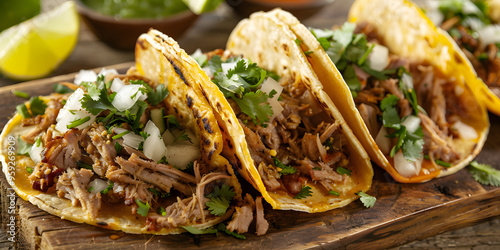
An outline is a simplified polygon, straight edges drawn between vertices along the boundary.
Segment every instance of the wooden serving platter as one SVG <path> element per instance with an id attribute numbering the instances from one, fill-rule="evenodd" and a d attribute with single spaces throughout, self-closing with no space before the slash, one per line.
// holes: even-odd
<path id="1" fill-rule="evenodd" d="M 480 185 L 465 169 L 453 175 L 421 184 L 398 184 L 386 173 L 374 164 L 375 174 L 372 188 L 368 193 L 376 197 L 375 207 L 367 209 L 358 200 L 343 208 L 321 213 L 312 214 L 290 211 L 276 211 L 265 205 L 266 218 L 270 223 L 270 228 L 265 236 L 258 236 L 251 232 L 245 234 L 247 240 L 240 240 L 224 234 L 214 235 L 193 235 L 187 234 L 164 236 L 142 235 L 133 235 L 63 220 L 44 211 L 17 197 L 15 202 L 16 227 L 15 246 L 20 248 L 65 249 L 131 249 L 138 248 L 142 249 L 171 248 L 194 249 L 220 248 L 227 249 L 268 249 L 281 248 L 292 249 L 315 248 L 371 249 L 392 247 L 447 231 L 471 225 L 488 218 L 500 215 L 500 188 Z M 52 85 L 61 81 L 72 81 L 75 73 L 51 78 L 27 82 L 7 87 L 0 88 L 0 126 L 3 127 L 15 110 L 15 106 L 25 100 L 12 95 L 11 90 L 25 91 L 33 96 L 51 94 Z M 483 150 L 476 159 L 479 162 L 489 164 L 500 170 L 500 117 L 490 115 L 491 126 L 490 133 Z M 10 203 L 8 185 L 3 174 L 0 179 L 2 185 L 1 194 L 1 216 L 4 233 L 9 230 L 6 226 L 10 221 L 9 207 Z M 134 63 L 106 66 L 123 71 Z"/>

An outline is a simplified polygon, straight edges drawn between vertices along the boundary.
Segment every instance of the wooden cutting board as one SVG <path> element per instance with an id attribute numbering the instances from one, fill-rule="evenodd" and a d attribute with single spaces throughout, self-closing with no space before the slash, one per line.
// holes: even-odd
<path id="1" fill-rule="evenodd" d="M 240 249 L 265 249 L 284 248 L 288 249 L 321 248 L 370 249 L 379 248 L 386 248 L 395 246 L 473 224 L 484 219 L 500 215 L 500 188 L 480 185 L 465 169 L 453 175 L 421 184 L 398 184 L 386 173 L 375 165 L 375 175 L 373 185 L 368 193 L 378 198 L 373 208 L 366 209 L 358 200 L 343 208 L 327 212 L 312 214 L 290 211 L 278 211 L 266 206 L 266 218 L 270 223 L 270 228 L 266 235 L 260 237 L 251 232 L 245 234 L 247 240 L 240 240 L 224 234 L 214 235 L 196 235 L 185 234 L 169 236 L 135 235 L 112 231 L 88 225 L 70 222 L 49 214 L 26 202 L 19 198 L 15 201 L 16 228 L 17 232 L 15 239 L 17 246 L 22 248 L 63 249 L 73 248 L 88 249 L 175 248 L 204 249 L 209 248 Z M 12 95 L 11 90 L 25 91 L 31 95 L 46 95 L 52 92 L 52 84 L 62 81 L 72 81 L 75 74 L 71 74 L 47 79 L 38 80 L 0 88 L 0 126 L 3 127 L 15 110 L 15 106 L 25 100 Z M 493 166 L 500 170 L 500 118 L 490 115 L 491 129 L 484 148 L 476 160 Z M 7 231 L 6 224 L 10 223 L 8 186 L 3 175 L 0 179 L 2 186 L 1 197 L 2 227 Z M 107 66 L 123 71 L 134 63 Z"/>

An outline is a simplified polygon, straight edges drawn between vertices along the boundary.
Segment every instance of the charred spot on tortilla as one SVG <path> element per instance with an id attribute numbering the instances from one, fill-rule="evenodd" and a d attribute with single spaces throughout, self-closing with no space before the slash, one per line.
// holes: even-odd
<path id="1" fill-rule="evenodd" d="M 192 108 L 193 103 L 192 102 L 192 98 L 188 95 L 186 95 L 186 99 L 188 107 L 191 108 Z"/>
<path id="2" fill-rule="evenodd" d="M 186 79 L 185 78 L 183 74 L 181 69 L 180 69 L 172 59 L 168 58 L 167 58 L 170 63 L 174 69 L 175 73 L 179 76 L 184 83 L 185 85 L 190 86 Z"/>
<path id="3" fill-rule="evenodd" d="M 137 43 L 141 48 L 141 49 L 146 50 L 147 48 L 145 44 L 145 41 L 143 40 L 138 40 Z"/>
<path id="4" fill-rule="evenodd" d="M 217 111 L 220 112 L 222 112 L 222 107 L 220 103 L 217 103 L 216 108 L 217 106 Z"/>
<path id="5" fill-rule="evenodd" d="M 211 150 L 208 155 L 208 159 L 211 159 L 213 155 L 215 152 L 215 150 Z"/>
<path id="6" fill-rule="evenodd" d="M 105 222 L 97 222 L 96 224 L 100 226 L 107 226 L 109 225 Z"/>
<path id="7" fill-rule="evenodd" d="M 213 132 L 213 131 L 208 121 L 208 118 L 203 118 L 202 121 L 205 129 L 208 133 L 212 134 Z"/>
<path id="8" fill-rule="evenodd" d="M 287 44 L 285 43 L 282 44 L 283 49 L 288 57 L 289 54 L 289 49 Z"/>
<path id="9" fill-rule="evenodd" d="M 211 143 L 212 142 L 208 139 L 207 139 L 203 142 L 205 142 L 205 145 L 210 145 Z"/>

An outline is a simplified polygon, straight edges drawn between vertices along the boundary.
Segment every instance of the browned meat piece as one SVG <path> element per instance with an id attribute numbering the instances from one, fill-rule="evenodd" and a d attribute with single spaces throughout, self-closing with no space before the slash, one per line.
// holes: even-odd
<path id="1" fill-rule="evenodd" d="M 238 233 L 244 233 L 248 232 L 249 227 L 251 223 L 253 220 L 253 212 L 252 204 L 245 204 L 244 206 L 234 208 L 236 209 L 236 210 L 226 228 L 230 231 L 232 232 L 236 231 Z"/>
<path id="2" fill-rule="evenodd" d="M 133 153 L 128 160 L 118 157 L 115 162 L 125 171 L 133 176 L 137 179 L 150 183 L 158 187 L 167 192 L 169 192 L 172 187 L 181 192 L 189 196 L 193 191 L 189 183 L 195 183 L 196 181 L 194 177 L 179 170 L 171 166 L 141 159 Z"/>
<path id="3" fill-rule="evenodd" d="M 424 148 L 424 152 L 430 155 L 435 159 L 439 159 L 445 162 L 452 163 L 460 159 L 460 153 L 456 152 L 452 143 L 452 142 L 448 136 L 439 130 L 438 126 L 427 116 L 421 112 L 418 115 L 421 120 L 421 125 L 423 130 L 425 143 Z"/>
<path id="4" fill-rule="evenodd" d="M 306 157 L 314 161 L 317 161 L 320 157 L 320 151 L 319 147 L 322 147 L 320 142 L 318 146 L 319 136 L 308 133 L 305 133 L 301 141 L 301 148 Z"/>
<path id="5" fill-rule="evenodd" d="M 95 172 L 101 177 L 105 176 L 107 169 L 111 166 L 115 165 L 115 159 L 117 155 L 115 148 L 115 143 L 110 137 L 107 133 L 106 129 L 103 125 L 99 125 L 94 122 L 87 131 L 87 136 L 84 137 L 81 144 L 84 149 L 93 161 L 92 167 Z"/>
<path id="6" fill-rule="evenodd" d="M 86 169 L 82 169 L 78 170 L 69 168 L 60 176 L 56 186 L 58 196 L 62 198 L 70 199 L 72 201 L 72 205 L 75 206 L 81 205 L 84 210 L 90 218 L 96 218 L 101 206 L 101 194 L 99 193 L 93 194 L 88 191 L 88 185 L 91 179 L 94 174 L 91 170 Z"/>
<path id="7" fill-rule="evenodd" d="M 294 196 L 300 192 L 302 188 L 303 184 L 300 179 L 300 174 L 298 173 L 294 173 L 296 174 L 283 175 L 281 179 L 286 189 L 290 194 Z"/>
<path id="8" fill-rule="evenodd" d="M 76 163 L 80 160 L 82 156 L 82 152 L 79 145 L 79 142 L 82 138 L 82 134 L 80 130 L 76 129 L 71 129 L 66 132 L 63 137 L 57 137 L 51 140 L 45 145 L 45 149 L 42 153 L 42 162 L 54 165 L 61 169 L 74 168 L 78 167 Z"/>
<path id="9" fill-rule="evenodd" d="M 268 148 L 276 150 L 280 147 L 281 143 L 281 141 L 275 125 L 275 124 L 270 123 L 267 127 L 258 126 L 256 130 L 256 133 L 261 137 L 263 142 L 267 147 Z"/>
<path id="10" fill-rule="evenodd" d="M 41 162 L 34 167 L 33 173 L 29 177 L 32 184 L 32 188 L 43 192 L 47 192 L 55 183 L 55 179 L 65 171 L 58 168 L 53 165 Z"/>
<path id="11" fill-rule="evenodd" d="M 362 103 L 358 106 L 358 110 L 371 135 L 375 138 L 377 131 L 378 133 L 379 127 L 379 123 L 377 117 L 377 109 L 370 105 L 367 105 Z"/>
<path id="12" fill-rule="evenodd" d="M 267 231 L 269 227 L 269 223 L 268 222 L 264 217 L 264 210 L 262 202 L 262 197 L 260 196 L 255 199 L 256 227 L 256 234 L 260 236 L 260 235 L 264 235 Z"/>
<path id="13" fill-rule="evenodd" d="M 21 138 L 25 141 L 31 144 L 35 144 L 35 138 L 45 131 L 53 124 L 55 124 L 59 111 L 62 107 L 62 104 L 57 100 L 53 99 L 47 103 L 47 107 L 44 115 L 39 115 L 35 118 L 37 126 L 31 131 L 27 134 L 23 135 Z"/>

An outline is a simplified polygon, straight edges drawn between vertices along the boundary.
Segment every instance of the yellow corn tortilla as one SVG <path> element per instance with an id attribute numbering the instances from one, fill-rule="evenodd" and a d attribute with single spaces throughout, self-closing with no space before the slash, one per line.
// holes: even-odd
<path id="1" fill-rule="evenodd" d="M 159 42 L 155 41 L 159 32 L 152 30 L 149 34 L 144 34 L 139 38 L 136 50 L 136 64 L 141 74 L 150 79 L 153 87 L 159 84 L 168 84 L 169 95 L 164 101 L 173 110 L 166 110 L 166 114 L 174 114 L 181 125 L 186 129 L 190 129 L 201 138 L 200 144 L 202 155 L 198 160 L 206 163 L 211 167 L 217 169 L 223 169 L 231 175 L 230 183 L 236 194 L 235 199 L 239 199 L 241 195 L 241 187 L 227 159 L 221 155 L 222 149 L 222 134 L 208 104 L 202 95 L 200 96 L 198 91 L 185 84 L 176 71 L 172 71 L 172 65 L 166 63 L 169 59 L 165 50 Z M 27 155 L 14 155 L 17 150 L 8 147 L 17 145 L 17 137 L 30 131 L 20 126 L 23 119 L 20 114 L 15 114 L 13 118 L 6 124 L 0 136 L 0 160 L 2 164 L 2 170 L 9 184 L 21 198 L 58 217 L 78 223 L 84 223 L 104 228 L 135 234 L 177 234 L 187 232 L 182 227 L 164 228 L 158 231 L 148 231 L 145 225 L 147 217 L 131 214 L 131 206 L 126 206 L 122 202 L 111 205 L 103 204 L 96 218 L 92 220 L 81 206 L 72 206 L 71 201 L 60 197 L 55 193 L 46 193 L 33 189 L 29 179 L 29 174 L 25 168 L 29 167 L 34 168 L 34 162 Z M 231 206 L 223 216 L 208 216 L 205 222 L 198 221 L 188 225 L 200 229 L 208 228 L 224 221 L 232 215 L 235 209 Z M 40 97 L 47 102 L 49 98 Z M 187 101 L 189 97 L 191 101 L 189 106 Z"/>
<path id="2" fill-rule="evenodd" d="M 329 97 L 322 89 L 321 83 L 296 42 L 296 37 L 286 24 L 268 14 L 262 13 L 255 13 L 248 19 L 242 20 L 232 32 L 227 43 L 227 50 L 235 55 L 241 55 L 264 69 L 274 72 L 281 77 L 280 82 L 288 82 L 288 84 L 302 84 L 307 87 L 334 121 L 338 122 L 347 140 L 351 174 L 353 184 L 347 185 L 338 184 L 340 196 L 331 195 L 320 184 L 310 181 L 306 184 L 311 187 L 312 196 L 302 199 L 295 199 L 288 194 L 267 191 L 251 156 L 245 138 L 245 134 L 230 106 L 216 86 L 207 79 L 205 84 L 201 86 L 208 94 L 208 98 L 211 105 L 220 116 L 224 127 L 231 137 L 232 143 L 236 152 L 236 156 L 241 163 L 240 172 L 263 196 L 275 209 L 294 210 L 308 212 L 320 212 L 344 206 L 358 198 L 356 194 L 361 191 L 365 192 L 370 189 L 373 175 L 373 171 L 369 157 Z"/>
<path id="3" fill-rule="evenodd" d="M 324 90 L 331 98 L 342 114 L 354 133 L 364 146 L 373 161 L 387 171 L 396 181 L 406 183 L 417 183 L 452 174 L 466 166 L 480 151 L 486 139 L 489 129 L 489 123 L 486 109 L 482 108 L 473 95 L 472 85 L 480 87 L 483 85 L 470 68 L 466 60 L 461 59 L 460 55 L 456 53 L 448 39 L 426 19 L 418 8 L 406 1 L 383 1 L 361 0 L 354 3 L 349 14 L 349 22 L 367 22 L 375 26 L 389 50 L 393 53 L 416 62 L 425 62 L 429 63 L 445 76 L 456 78 L 456 86 L 464 90 L 463 94 L 470 96 L 476 106 L 481 107 L 471 115 L 470 119 L 461 121 L 477 130 L 478 138 L 471 140 L 458 139 L 453 142 L 464 155 L 459 162 L 451 167 L 429 173 L 421 172 L 418 176 L 408 177 L 400 175 L 392 165 L 391 160 L 381 152 L 374 139 L 370 134 L 357 109 L 349 89 L 342 76 L 316 39 L 307 28 L 300 24 L 298 20 L 288 13 L 278 10 L 273 11 L 273 15 L 287 23 L 299 39 L 303 40 L 302 51 L 315 51 L 307 58 L 324 86 Z M 429 160 L 424 160 L 424 164 L 430 164 Z"/>

